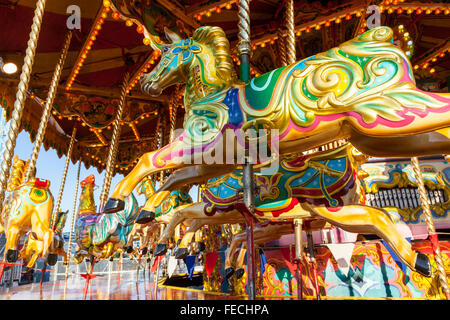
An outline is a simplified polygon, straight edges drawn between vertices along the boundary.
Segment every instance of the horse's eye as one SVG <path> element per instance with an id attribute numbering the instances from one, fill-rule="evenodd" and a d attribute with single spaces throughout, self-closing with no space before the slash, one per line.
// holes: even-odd
<path id="1" fill-rule="evenodd" d="M 167 53 L 169 50 L 169 48 L 167 47 L 163 47 L 162 51 L 163 53 Z"/>

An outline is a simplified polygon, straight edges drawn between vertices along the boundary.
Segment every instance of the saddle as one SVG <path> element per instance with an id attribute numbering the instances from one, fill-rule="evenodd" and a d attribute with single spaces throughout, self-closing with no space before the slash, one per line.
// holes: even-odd
<path id="1" fill-rule="evenodd" d="M 32 178 L 25 184 L 32 187 L 29 193 L 29 196 L 32 201 L 38 204 L 45 202 L 48 198 L 50 183 L 50 181 L 42 179 L 36 178 Z"/>

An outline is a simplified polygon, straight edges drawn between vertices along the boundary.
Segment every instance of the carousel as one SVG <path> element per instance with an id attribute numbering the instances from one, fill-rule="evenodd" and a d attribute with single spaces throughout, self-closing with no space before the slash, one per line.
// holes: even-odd
<path id="1" fill-rule="evenodd" d="M 371 0 L 364 1 L 224 0 L 77 0 L 0 0 L 0 104 L 2 108 L 0 186 L 0 299 L 83 300 L 259 300 L 450 299 L 450 130 L 450 69 L 449 60 L 450 6 L 443 1 Z M 42 146 L 64 159 L 59 182 L 41 176 L 37 160 Z M 18 134 L 25 129 L 33 145 L 29 158 L 20 159 L 15 152 Z M 94 197 L 95 175 L 80 176 L 82 166 L 102 176 L 100 197 Z M 62 194 L 70 194 L 73 206 L 63 208 Z M 77 176 L 68 176 L 70 166 L 76 166 Z M 115 185 L 111 182 L 116 175 L 123 177 Z"/>

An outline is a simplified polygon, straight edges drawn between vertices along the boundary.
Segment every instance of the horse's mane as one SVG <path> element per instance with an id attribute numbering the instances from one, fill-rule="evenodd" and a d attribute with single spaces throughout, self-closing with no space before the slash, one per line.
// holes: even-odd
<path id="1" fill-rule="evenodd" d="M 24 179 L 25 172 L 27 169 L 29 163 L 30 162 L 19 159 L 16 155 L 13 160 L 13 162 L 11 174 L 7 184 L 7 191 L 10 192 L 14 190 L 25 182 Z"/>
<path id="2" fill-rule="evenodd" d="M 204 26 L 197 29 L 193 34 L 192 39 L 211 48 L 216 59 L 216 71 L 220 78 L 225 81 L 234 81 L 237 77 L 234 69 L 234 65 L 231 56 L 230 47 L 229 42 L 226 36 L 224 31 L 219 27 Z"/>

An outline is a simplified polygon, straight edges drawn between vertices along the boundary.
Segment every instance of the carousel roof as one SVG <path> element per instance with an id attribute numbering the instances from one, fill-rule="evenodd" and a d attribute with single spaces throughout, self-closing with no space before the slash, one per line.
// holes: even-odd
<path id="1" fill-rule="evenodd" d="M 44 148 L 54 148 L 59 156 L 66 155 L 73 126 L 77 126 L 77 142 L 72 155 L 72 161 L 82 160 L 87 167 L 94 166 L 101 172 L 106 166 L 106 157 L 112 136 L 115 115 L 125 74 L 130 73 L 120 137 L 116 171 L 125 174 L 141 154 L 156 149 L 158 144 L 157 123 L 163 127 L 163 144 L 168 142 L 170 119 L 174 109 L 177 117 L 176 127 L 182 127 L 183 113 L 181 87 L 166 89 L 160 97 L 156 98 L 143 94 L 136 83 L 140 76 L 157 64 L 159 55 L 144 43 L 144 34 L 141 26 L 123 20 L 112 10 L 106 9 L 102 0 L 59 0 L 47 1 L 31 76 L 21 127 L 29 132 L 31 139 L 35 137 L 52 76 L 67 33 L 68 8 L 75 3 L 81 9 L 81 30 L 74 30 L 44 141 Z M 382 9 L 381 24 L 393 27 L 403 25 L 414 44 L 412 59 L 418 85 L 426 90 L 447 91 L 450 72 L 450 61 L 446 55 L 450 47 L 450 5 L 437 2 L 399 1 L 395 0 L 373 1 L 321 1 L 294 1 L 297 60 L 328 50 L 366 30 L 367 8 L 370 4 L 378 4 Z M 152 18 L 151 31 L 163 37 L 164 27 L 177 31 L 183 37 L 191 36 L 194 30 L 203 25 L 215 25 L 224 29 L 231 44 L 232 51 L 236 49 L 238 28 L 238 13 L 236 0 L 203 1 L 199 0 L 110 0 L 117 7 L 149 8 Z M 261 74 L 280 66 L 278 38 L 284 31 L 284 1 L 268 0 L 251 0 L 250 5 L 252 47 L 251 70 L 253 75 Z M 26 50 L 36 2 L 32 0 L 0 0 L 0 55 L 4 61 L 14 61 L 20 70 Z M 0 101 L 9 119 L 13 108 L 20 72 L 13 75 L 0 74 Z M 175 109 L 169 106 L 181 106 Z"/>

